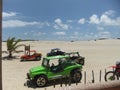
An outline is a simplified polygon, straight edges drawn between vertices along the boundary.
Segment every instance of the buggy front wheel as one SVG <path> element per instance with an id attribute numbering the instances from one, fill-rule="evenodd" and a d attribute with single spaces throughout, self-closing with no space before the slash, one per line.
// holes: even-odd
<path id="1" fill-rule="evenodd" d="M 37 76 L 35 79 L 35 82 L 38 87 L 44 87 L 47 83 L 47 78 L 43 75 L 39 75 L 41 76 Z"/>

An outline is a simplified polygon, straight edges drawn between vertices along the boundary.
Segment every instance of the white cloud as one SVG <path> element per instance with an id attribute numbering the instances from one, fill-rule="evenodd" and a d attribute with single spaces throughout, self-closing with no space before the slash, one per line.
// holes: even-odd
<path id="1" fill-rule="evenodd" d="M 32 21 L 28 22 L 29 21 L 15 19 L 16 17 L 20 17 L 16 15 L 18 14 L 15 12 L 2 12 L 3 20 L 2 24 L 3 28 L 7 28 L 12 27 L 12 28 L 17 27 L 21 27 L 30 26 L 37 25 L 38 28 L 42 28 L 44 26 L 48 26 L 48 28 L 51 24 L 50 23 L 45 21 L 45 22 Z"/>
<path id="2" fill-rule="evenodd" d="M 78 23 L 83 24 L 85 23 L 85 18 L 83 18 L 79 20 Z"/>
<path id="3" fill-rule="evenodd" d="M 116 11 L 110 10 L 107 11 L 103 14 L 110 16 L 114 16 L 115 12 Z"/>
<path id="4" fill-rule="evenodd" d="M 16 27 L 21 27 L 28 26 L 31 25 L 29 26 L 33 25 L 37 25 L 41 23 L 34 21 L 33 22 L 29 22 L 18 20 L 6 20 L 8 21 L 3 21 L 2 25 L 3 23 L 3 28 Z"/>
<path id="5" fill-rule="evenodd" d="M 104 24 L 105 25 L 120 25 L 120 24 L 116 19 L 112 19 L 106 15 L 102 15 L 100 19 L 100 22 Z"/>
<path id="6" fill-rule="evenodd" d="M 79 34 L 79 32 L 74 32 L 73 34 L 76 36 L 80 35 Z"/>
<path id="7" fill-rule="evenodd" d="M 111 33 L 107 31 L 103 32 L 99 32 L 98 36 L 100 37 L 98 38 L 110 38 L 111 37 Z"/>
<path id="8" fill-rule="evenodd" d="M 57 35 L 62 35 L 63 36 L 67 34 L 64 32 L 56 32 L 52 34 Z"/>
<path id="9" fill-rule="evenodd" d="M 120 25 L 120 18 L 119 16 L 116 20 L 117 24 Z"/>
<path id="10" fill-rule="evenodd" d="M 33 36 L 42 36 L 47 34 L 43 32 L 34 32 Z"/>
<path id="11" fill-rule="evenodd" d="M 44 22 L 44 25 L 49 26 L 51 26 L 49 22 Z"/>
<path id="12" fill-rule="evenodd" d="M 58 18 L 57 20 L 56 18 L 55 22 L 54 20 L 55 24 L 53 27 L 56 29 L 61 29 L 68 30 L 69 26 L 70 25 L 64 24 L 63 24 L 62 20 Z"/>
<path id="13" fill-rule="evenodd" d="M 29 34 L 26 32 L 22 34 L 27 35 Z"/>
<path id="14" fill-rule="evenodd" d="M 47 34 L 44 32 L 40 32 L 30 31 L 28 32 L 24 32 L 23 34 L 27 36 L 36 36 L 34 37 L 38 36 L 42 36 Z"/>
<path id="15" fill-rule="evenodd" d="M 58 18 L 58 19 L 55 20 L 55 23 L 61 24 L 62 22 L 62 20 Z"/>
<path id="16" fill-rule="evenodd" d="M 53 27 L 56 29 L 59 29 L 58 25 L 55 24 Z"/>
<path id="17" fill-rule="evenodd" d="M 114 19 L 109 16 L 113 15 L 113 12 L 115 11 L 111 11 L 110 9 L 110 11 L 103 13 L 100 17 L 100 19 L 97 15 L 93 14 L 90 18 L 90 19 L 89 23 L 92 24 L 98 24 L 108 26 L 119 26 L 120 24 L 120 17 L 114 18 Z"/>
<path id="18" fill-rule="evenodd" d="M 16 16 L 16 12 L 8 12 L 10 13 L 6 12 L 4 12 L 2 13 L 3 19 L 5 17 L 9 17 Z"/>
<path id="19" fill-rule="evenodd" d="M 102 15 L 100 19 L 101 22 L 105 24 L 111 24 L 112 22 L 112 20 L 106 15 Z"/>
<path id="20" fill-rule="evenodd" d="M 100 22 L 100 21 L 97 15 L 96 16 L 95 14 L 91 16 L 90 19 L 89 23 L 94 24 L 99 24 Z"/>
<path id="21" fill-rule="evenodd" d="M 70 35 L 69 39 L 79 39 L 79 37 L 77 36 L 73 36 L 75 35 L 71 36 Z"/>
<path id="22" fill-rule="evenodd" d="M 104 30 L 104 28 L 103 27 L 99 27 L 98 25 L 97 29 L 100 30 Z"/>

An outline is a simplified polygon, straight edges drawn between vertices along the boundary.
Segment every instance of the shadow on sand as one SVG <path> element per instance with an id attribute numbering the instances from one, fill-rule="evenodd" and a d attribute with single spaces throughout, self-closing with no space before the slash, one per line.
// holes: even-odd
<path id="1" fill-rule="evenodd" d="M 62 87 L 64 84 L 65 86 L 69 85 L 74 84 L 70 82 L 68 78 L 65 78 L 63 79 L 50 80 L 45 87 L 37 87 L 34 82 L 34 81 L 27 80 L 25 84 L 24 82 L 24 86 L 27 86 L 29 88 L 35 88 L 33 89 L 38 88 L 46 88 L 52 86 L 55 88 L 57 84 L 58 85 Z"/>
<path id="2" fill-rule="evenodd" d="M 1 58 L 3 59 L 1 60 L 10 60 L 19 59 L 19 56 L 14 56 L 10 58 L 11 57 L 5 56 Z"/>

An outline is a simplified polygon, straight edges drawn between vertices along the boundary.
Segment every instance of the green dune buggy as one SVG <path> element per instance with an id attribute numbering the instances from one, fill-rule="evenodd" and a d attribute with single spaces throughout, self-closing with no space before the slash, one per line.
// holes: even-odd
<path id="1" fill-rule="evenodd" d="M 82 76 L 82 72 L 81 74 L 82 69 L 82 65 L 77 63 L 73 60 L 72 61 L 69 55 L 58 55 L 60 56 L 55 56 L 47 57 L 43 58 L 42 65 L 40 66 L 34 67 L 29 70 L 29 73 L 27 73 L 27 77 L 28 79 L 34 81 L 37 86 L 41 87 L 45 86 L 48 82 L 50 80 L 54 80 L 68 77 L 69 78 L 70 78 L 72 82 L 77 82 L 77 83 L 81 80 Z"/>

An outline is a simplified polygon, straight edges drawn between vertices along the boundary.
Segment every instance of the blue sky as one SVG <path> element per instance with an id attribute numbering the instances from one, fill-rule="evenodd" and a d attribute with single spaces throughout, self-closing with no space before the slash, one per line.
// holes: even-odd
<path id="1" fill-rule="evenodd" d="M 46 40 L 88 40 L 102 38 L 116 38 L 120 37 L 120 0 L 3 0 L 3 12 L 2 27 L 3 31 L 2 32 L 3 40 L 5 40 L 10 37 L 14 37 L 24 39 Z"/>

